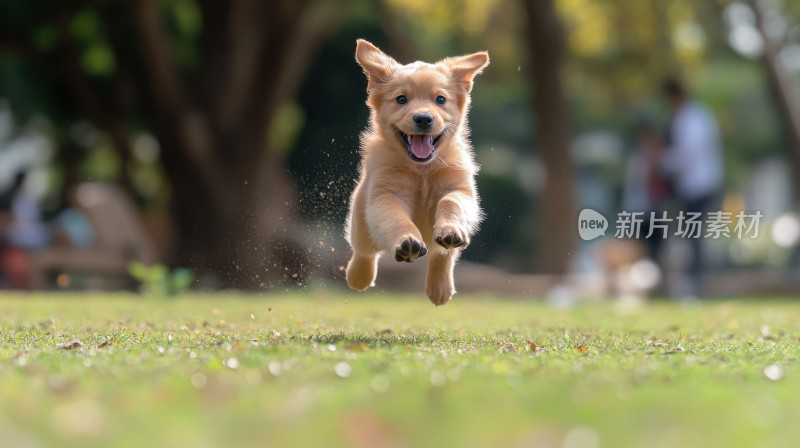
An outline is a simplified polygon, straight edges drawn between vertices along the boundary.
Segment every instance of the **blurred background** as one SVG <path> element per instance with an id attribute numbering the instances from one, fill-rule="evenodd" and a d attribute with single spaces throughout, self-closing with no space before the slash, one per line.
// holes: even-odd
<path id="1" fill-rule="evenodd" d="M 669 238 L 654 258 L 644 243 L 607 236 L 587 243 L 577 236 L 577 212 L 587 206 L 604 214 L 613 225 L 630 189 L 631 159 L 641 149 L 644 127 L 668 150 L 674 111 L 662 85 L 671 78 L 712 115 L 718 129 L 723 174 L 712 210 L 762 212 L 758 238 L 724 238 L 703 242 L 703 296 L 790 293 L 800 288 L 800 223 L 796 191 L 800 158 L 800 2 L 775 0 L 456 0 L 448 1 L 352 0 L 262 1 L 164 0 L 110 1 L 29 0 L 0 2 L 0 285 L 6 289 L 132 289 L 141 285 L 155 294 L 172 294 L 189 288 L 264 291 L 300 287 L 344 287 L 342 268 L 350 253 L 342 234 L 348 199 L 357 177 L 359 135 L 367 123 L 366 80 L 353 58 L 356 38 L 367 38 L 403 63 L 488 49 L 492 65 L 477 79 L 470 120 L 477 161 L 483 166 L 477 181 L 487 218 L 456 271 L 458 291 L 537 296 L 560 302 L 579 297 L 672 295 L 671 279 L 685 274 L 691 248 L 685 240 Z M 387 263 L 378 280 L 379 289 L 421 290 L 422 267 Z"/>

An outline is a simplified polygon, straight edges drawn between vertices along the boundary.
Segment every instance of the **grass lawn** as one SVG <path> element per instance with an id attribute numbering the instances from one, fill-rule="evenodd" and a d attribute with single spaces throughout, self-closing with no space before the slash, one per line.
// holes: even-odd
<path id="1" fill-rule="evenodd" d="M 435 308 L 423 297 L 313 293 L 255 297 L 228 295 L 194 296 L 171 300 L 145 299 L 128 295 L 0 295 L 0 447 L 123 447 L 350 446 L 569 447 L 796 447 L 800 442 L 800 301 L 743 300 L 688 306 L 660 303 L 624 312 L 608 304 L 594 304 L 561 311 L 533 301 L 462 297 L 442 308 Z"/>

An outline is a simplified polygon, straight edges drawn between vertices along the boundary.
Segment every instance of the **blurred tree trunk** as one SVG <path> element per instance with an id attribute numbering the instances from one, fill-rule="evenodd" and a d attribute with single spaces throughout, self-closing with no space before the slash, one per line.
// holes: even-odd
<path id="1" fill-rule="evenodd" d="M 273 132 L 282 107 L 292 98 L 314 52 L 332 23 L 332 2 L 242 0 L 235 2 L 200 1 L 204 22 L 200 66 L 192 79 L 184 79 L 170 53 L 171 43 L 153 0 L 138 0 L 133 7 L 134 26 L 145 67 L 144 87 L 154 119 L 152 127 L 161 145 L 164 165 L 172 190 L 172 206 L 178 238 L 176 261 L 216 273 L 225 287 L 251 288 L 267 285 L 279 279 L 303 278 L 304 252 L 294 219 L 295 186 L 284 164 L 284 156 L 271 146 Z"/>
<path id="2" fill-rule="evenodd" d="M 171 189 L 171 209 L 177 241 L 173 262 L 217 274 L 223 286 L 245 288 L 273 284 L 278 279 L 302 279 L 306 249 L 294 217 L 295 185 L 285 166 L 285 149 L 291 143 L 280 135 L 281 112 L 294 97 L 316 51 L 341 18 L 343 0 L 240 0 L 234 1 L 196 0 L 201 18 L 199 36 L 177 32 L 173 17 L 163 13 L 172 6 L 156 0 L 90 3 L 43 0 L 32 7 L 42 9 L 41 24 L 57 30 L 58 42 L 49 50 L 34 45 L 25 30 L 0 29 L 0 48 L 27 63 L 47 69 L 55 65 L 65 76 L 64 83 L 77 109 L 66 116 L 69 121 L 85 119 L 109 135 L 124 165 L 131 159 L 130 130 L 141 126 L 153 132 L 159 142 L 163 166 Z M 70 27 L 77 15 L 88 10 L 103 18 L 103 37 L 114 51 L 114 71 L 106 79 L 87 74 L 81 62 L 80 45 Z M 178 37 L 187 45 L 197 45 L 197 61 L 187 62 L 172 54 Z M 131 182 L 125 165 L 120 181 L 130 188 Z"/>
<path id="3" fill-rule="evenodd" d="M 800 184 L 799 177 L 800 171 L 800 101 L 800 97 L 794 88 L 793 81 L 784 68 L 779 58 L 779 46 L 774 43 L 766 32 L 764 20 L 764 12 L 759 1 L 751 0 L 750 4 L 754 11 L 756 19 L 756 25 L 764 43 L 764 50 L 761 60 L 766 72 L 777 102 L 784 117 L 791 146 L 790 150 L 793 163 L 796 194 Z"/>
<path id="4" fill-rule="evenodd" d="M 529 22 L 528 30 L 529 58 L 533 66 L 529 80 L 532 90 L 536 124 L 536 148 L 544 165 L 546 176 L 544 187 L 540 195 L 538 243 L 534 262 L 537 270 L 552 273 L 565 273 L 568 269 L 576 244 L 576 227 L 575 174 L 570 149 L 571 134 L 566 99 L 563 94 L 561 80 L 561 68 L 565 46 L 562 26 L 555 10 L 553 0 L 525 0 L 524 4 Z"/>
<path id="5" fill-rule="evenodd" d="M 386 34 L 388 41 L 388 52 L 392 55 L 394 59 L 404 64 L 410 63 L 415 61 L 414 56 L 419 54 L 412 39 L 409 35 L 409 31 L 406 25 L 396 11 L 394 7 L 385 0 L 378 0 L 375 4 L 378 11 L 378 19 L 381 27 Z"/>

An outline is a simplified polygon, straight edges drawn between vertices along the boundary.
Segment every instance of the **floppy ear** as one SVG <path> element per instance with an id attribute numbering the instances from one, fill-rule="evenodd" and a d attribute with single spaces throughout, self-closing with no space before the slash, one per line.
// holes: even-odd
<path id="1" fill-rule="evenodd" d="M 394 59 L 384 53 L 370 42 L 362 39 L 358 39 L 356 49 L 355 59 L 363 69 L 368 79 L 368 90 L 376 84 L 383 83 L 387 81 L 395 70 L 399 65 Z"/>
<path id="2" fill-rule="evenodd" d="M 489 63 L 489 54 L 485 51 L 480 52 L 465 56 L 447 58 L 443 62 L 450 67 L 452 77 L 464 87 L 468 93 L 471 92 L 473 84 L 473 78 L 483 70 Z"/>

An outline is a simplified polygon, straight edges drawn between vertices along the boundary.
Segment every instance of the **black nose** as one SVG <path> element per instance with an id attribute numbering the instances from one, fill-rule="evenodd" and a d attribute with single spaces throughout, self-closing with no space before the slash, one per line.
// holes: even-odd
<path id="1" fill-rule="evenodd" d="M 433 123 L 434 118 L 432 114 L 426 113 L 418 113 L 413 116 L 413 120 L 418 128 L 422 129 L 426 129 L 431 127 Z"/>

